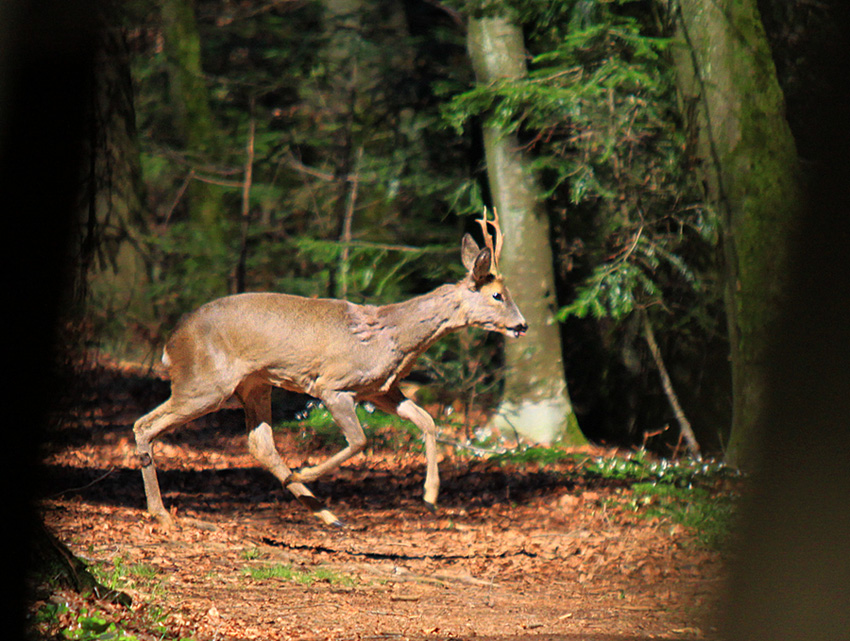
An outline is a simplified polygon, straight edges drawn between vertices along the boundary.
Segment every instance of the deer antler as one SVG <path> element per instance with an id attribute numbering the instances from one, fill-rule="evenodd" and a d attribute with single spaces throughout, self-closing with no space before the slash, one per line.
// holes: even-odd
<path id="1" fill-rule="evenodd" d="M 482 228 L 484 240 L 486 247 L 490 249 L 493 257 L 492 273 L 498 273 L 498 263 L 503 244 L 503 236 L 500 229 L 498 215 L 495 208 L 492 209 L 494 218 L 492 221 L 488 220 L 488 209 L 485 207 L 482 214 L 482 218 L 477 221 Z M 493 226 L 494 231 L 492 238 L 488 229 L 488 224 Z"/>

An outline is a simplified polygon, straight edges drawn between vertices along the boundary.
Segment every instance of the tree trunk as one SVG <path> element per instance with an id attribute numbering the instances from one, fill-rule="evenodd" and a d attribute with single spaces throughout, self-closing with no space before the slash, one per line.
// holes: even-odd
<path id="1" fill-rule="evenodd" d="M 220 162 L 220 136 L 210 107 L 209 93 L 204 80 L 201 62 L 201 45 L 192 0 L 163 0 L 160 6 L 163 28 L 164 47 L 168 61 L 171 101 L 176 114 L 175 124 L 194 169 Z M 229 234 L 221 188 L 198 180 L 191 180 L 188 190 L 189 216 L 204 236 L 206 252 L 212 264 L 218 263 L 226 254 Z M 223 279 L 217 291 L 208 292 L 210 296 L 227 293 L 228 283 Z"/>
<path id="2" fill-rule="evenodd" d="M 47 585 L 55 584 L 58 580 L 65 583 L 78 593 L 92 593 L 96 598 L 128 607 L 132 604 L 132 598 L 127 594 L 104 585 L 97 580 L 83 561 L 72 553 L 67 546 L 54 536 L 42 522 L 34 526 L 33 538 L 30 543 L 33 556 L 30 569 L 30 579 Z"/>
<path id="3" fill-rule="evenodd" d="M 148 229 L 148 221 L 144 219 L 143 191 L 140 160 L 136 137 L 134 102 L 127 45 L 122 32 L 114 26 L 120 21 L 107 7 L 101 7 L 97 17 L 105 26 L 98 33 L 92 89 L 87 120 L 86 176 L 79 234 L 74 252 L 78 255 L 77 296 L 93 309 L 100 310 L 104 318 L 126 318 L 146 326 L 153 321 L 151 306 L 146 297 L 148 273 L 144 238 Z M 129 335 L 125 335 L 126 343 L 114 347 L 124 353 L 133 351 Z"/>
<path id="4" fill-rule="evenodd" d="M 703 159 L 708 194 L 722 220 L 726 281 L 726 299 L 733 385 L 733 418 L 726 456 L 730 464 L 746 464 L 748 447 L 761 425 L 764 409 L 766 352 L 787 287 L 789 272 L 789 242 L 797 225 L 802 202 L 794 140 L 785 118 L 783 98 L 755 0 L 720 0 L 709 4 L 701 0 L 680 0 L 677 19 L 682 44 L 677 49 L 676 64 L 685 113 L 693 114 L 692 126 L 699 132 L 698 150 Z"/>
<path id="5" fill-rule="evenodd" d="M 485 122 L 482 127 L 490 188 L 494 206 L 498 212 L 506 240 L 500 266 L 516 302 L 529 324 L 529 331 L 523 339 L 506 341 L 505 351 L 506 373 L 503 398 L 492 424 L 504 434 L 514 431 L 534 442 L 578 444 L 586 442 L 578 427 L 568 394 L 562 360 L 559 327 L 554 318 L 556 307 L 552 254 L 549 239 L 549 223 L 541 203 L 540 190 L 516 138 Z M 506 77 L 521 77 L 526 74 L 525 51 L 521 29 L 503 18 L 471 18 L 469 22 L 468 49 L 478 82 L 487 83 Z"/>

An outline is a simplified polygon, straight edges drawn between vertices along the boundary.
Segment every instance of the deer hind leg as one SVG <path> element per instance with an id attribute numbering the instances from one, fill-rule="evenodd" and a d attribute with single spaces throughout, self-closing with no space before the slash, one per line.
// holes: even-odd
<path id="1" fill-rule="evenodd" d="M 133 429 L 136 443 L 136 453 L 141 467 L 148 511 L 163 527 L 170 528 L 174 526 L 174 522 L 163 503 L 154 463 L 152 443 L 154 439 L 166 430 L 179 426 L 208 412 L 211 404 L 195 401 L 188 403 L 181 403 L 173 394 L 168 400 L 136 421 Z"/>
<path id="2" fill-rule="evenodd" d="M 348 445 L 342 450 L 316 466 L 301 469 L 293 475 L 293 479 L 299 482 L 310 482 L 338 468 L 342 463 L 365 449 L 367 440 L 356 414 L 355 409 L 354 395 L 346 392 L 323 393 L 319 398 L 331 414 L 334 420 L 342 430 Z"/>
<path id="3" fill-rule="evenodd" d="M 437 461 L 436 428 L 434 421 L 429 413 L 404 396 L 400 390 L 393 388 L 385 394 L 370 398 L 377 408 L 388 413 L 396 415 L 413 423 L 422 431 L 425 443 L 426 465 L 426 477 L 424 485 L 424 501 L 431 512 L 436 510 L 440 484 L 438 465 Z"/>
<path id="4" fill-rule="evenodd" d="M 321 502 L 303 483 L 293 480 L 293 473 L 280 456 L 274 443 L 271 427 L 271 387 L 264 383 L 249 380 L 242 383 L 236 391 L 236 395 L 244 407 L 248 434 L 248 448 L 250 453 L 259 463 L 273 474 L 302 504 L 327 525 L 342 525 L 341 521 L 321 503 Z"/>

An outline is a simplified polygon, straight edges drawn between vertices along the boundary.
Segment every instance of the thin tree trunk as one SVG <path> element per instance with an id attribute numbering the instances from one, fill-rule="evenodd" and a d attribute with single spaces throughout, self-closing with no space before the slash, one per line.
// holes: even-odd
<path id="1" fill-rule="evenodd" d="M 354 170 L 348 181 L 348 190 L 340 240 L 342 247 L 338 268 L 338 288 L 337 297 L 346 298 L 348 291 L 348 283 L 350 267 L 350 250 L 352 238 L 352 228 L 359 183 L 359 174 L 363 153 L 363 147 L 357 149 Z"/>
<path id="2" fill-rule="evenodd" d="M 248 139 L 246 145 L 246 158 L 242 191 L 242 205 L 240 219 L 240 246 L 239 255 L 235 271 L 234 284 L 232 293 L 239 293 L 245 291 L 246 283 L 247 241 L 250 219 L 250 196 L 253 174 L 255 131 L 256 122 L 252 114 L 249 125 Z"/>
<path id="3" fill-rule="evenodd" d="M 516 138 L 485 122 L 482 128 L 491 194 L 502 223 L 505 241 L 500 267 L 508 282 L 515 300 L 530 325 L 527 335 L 520 340 L 507 340 L 505 347 L 506 375 L 503 399 L 493 420 L 494 426 L 504 432 L 512 430 L 533 441 L 543 443 L 558 441 L 577 445 L 586 442 L 578 427 L 568 394 L 562 359 L 559 327 L 554 318 L 556 307 L 553 263 L 549 235 L 549 221 L 542 207 L 540 189 Z M 525 51 L 521 28 L 502 17 L 470 18 L 468 30 L 468 49 L 478 82 L 489 83 L 499 78 L 526 76 Z"/>

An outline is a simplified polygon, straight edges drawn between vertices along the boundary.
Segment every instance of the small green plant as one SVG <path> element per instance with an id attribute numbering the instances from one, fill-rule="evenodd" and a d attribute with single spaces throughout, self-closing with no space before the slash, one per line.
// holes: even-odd
<path id="1" fill-rule="evenodd" d="M 530 464 L 551 465 L 564 462 L 575 461 L 582 461 L 587 458 L 586 455 L 578 454 L 553 447 L 530 446 L 528 447 L 522 447 L 493 455 L 487 460 L 501 465 L 508 464 Z"/>
<path id="2" fill-rule="evenodd" d="M 262 555 L 261 551 L 256 547 L 252 547 L 250 548 L 246 548 L 241 554 L 243 559 L 248 561 L 255 560 L 259 559 Z"/>
<path id="3" fill-rule="evenodd" d="M 134 641 L 137 637 L 120 630 L 115 623 L 110 621 L 95 613 L 81 612 L 77 619 L 77 626 L 64 630 L 64 636 L 68 639 L 83 641 L 107 639 L 111 641 Z"/>
<path id="4" fill-rule="evenodd" d="M 30 619 L 27 639 L 67 639 L 77 641 L 136 641 L 139 637 L 127 630 L 127 622 L 115 621 L 115 613 L 109 614 L 99 609 L 96 601 L 90 601 L 88 607 L 82 606 L 77 609 L 64 602 L 51 602 L 43 603 Z M 143 639 L 155 638 L 161 641 L 192 641 L 188 638 L 170 635 L 165 624 L 165 614 L 161 607 L 145 607 L 140 610 L 140 614 L 131 617 L 133 621 L 132 626 L 140 631 Z"/>
<path id="5" fill-rule="evenodd" d="M 631 456 L 588 459 L 583 465 L 586 475 L 610 481 L 620 481 L 628 485 L 615 502 L 643 518 L 661 518 L 685 526 L 692 531 L 698 544 L 713 549 L 720 549 L 727 540 L 736 504 L 736 495 L 729 491 L 716 490 L 717 482 L 730 477 L 735 474 L 721 463 L 712 461 L 683 460 L 677 461 L 653 460 L 643 452 L 638 452 Z"/>
<path id="6" fill-rule="evenodd" d="M 287 564 L 274 564 L 247 568 L 244 573 L 255 580 L 262 581 L 273 579 L 278 579 L 305 585 L 321 582 L 348 587 L 355 585 L 355 580 L 351 577 L 340 574 L 328 568 L 319 567 L 309 571 L 304 571 Z"/>
<path id="7" fill-rule="evenodd" d="M 114 622 L 110 621 L 100 612 L 83 608 L 78 613 L 72 613 L 68 605 L 61 603 L 45 603 L 35 614 L 33 620 L 34 628 L 31 632 L 35 638 L 62 638 L 75 641 L 135 641 L 138 637 L 123 630 Z"/>

